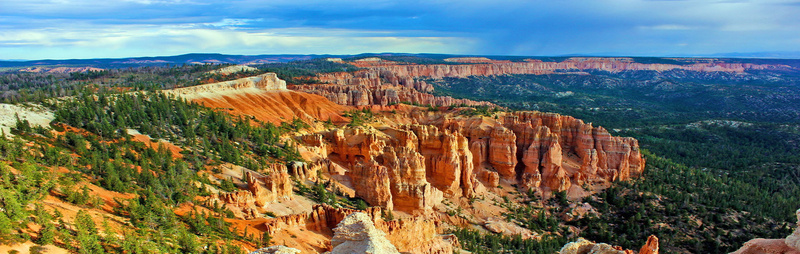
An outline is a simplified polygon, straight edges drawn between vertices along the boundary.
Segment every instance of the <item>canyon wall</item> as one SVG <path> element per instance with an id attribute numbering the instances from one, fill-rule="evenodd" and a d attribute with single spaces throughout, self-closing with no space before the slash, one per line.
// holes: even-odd
<path id="1" fill-rule="evenodd" d="M 348 177 L 356 194 L 372 205 L 419 215 L 429 214 L 444 198 L 474 197 L 488 188 L 496 187 L 502 182 L 516 184 L 520 189 L 547 192 L 568 190 L 572 187 L 627 180 L 642 174 L 645 163 L 636 139 L 612 136 L 602 127 L 595 127 L 575 118 L 552 113 L 532 112 L 498 113 L 498 119 L 435 114 L 428 112 L 412 112 L 408 117 L 417 123 L 380 128 L 364 127 L 337 129 L 324 133 L 307 135 L 302 138 L 307 146 L 318 147 L 331 162 L 346 168 L 345 173 L 332 173 Z"/>
<path id="2" fill-rule="evenodd" d="M 743 73 L 747 70 L 780 69 L 791 68 L 791 66 L 742 63 L 727 63 L 711 60 L 704 62 L 681 64 L 654 64 L 636 63 L 630 58 L 570 58 L 561 62 L 546 62 L 528 59 L 523 62 L 500 61 L 483 58 L 469 57 L 465 58 L 450 58 L 445 61 L 463 64 L 409 64 L 383 60 L 379 58 L 365 58 L 348 63 L 364 69 L 353 72 L 321 73 L 312 78 L 324 84 L 290 86 L 289 89 L 320 95 L 338 104 L 354 106 L 379 105 L 384 106 L 397 103 L 406 102 L 415 104 L 441 106 L 461 105 L 478 106 L 488 106 L 493 104 L 463 99 L 456 99 L 446 96 L 434 96 L 429 93 L 433 91 L 433 86 L 425 82 L 424 79 L 440 79 L 448 77 L 464 78 L 471 76 L 485 76 L 515 74 L 546 74 L 573 73 L 588 70 L 599 70 L 612 72 L 631 71 L 657 71 L 680 70 L 707 72 L 724 72 Z"/>

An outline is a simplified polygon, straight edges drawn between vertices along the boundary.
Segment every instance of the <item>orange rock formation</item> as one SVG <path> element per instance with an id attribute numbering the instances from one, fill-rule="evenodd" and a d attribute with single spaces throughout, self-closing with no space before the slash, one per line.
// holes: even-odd
<path id="1" fill-rule="evenodd" d="M 261 216 L 260 208 L 268 204 L 283 200 L 289 200 L 293 198 L 292 181 L 290 178 L 287 167 L 282 164 L 274 164 L 267 168 L 268 173 L 264 175 L 249 171 L 245 172 L 244 179 L 247 184 L 247 190 L 216 194 L 211 198 L 211 202 L 217 201 L 227 205 L 236 214 L 244 218 L 257 218 Z"/>
<path id="2" fill-rule="evenodd" d="M 229 81 L 163 91 L 166 93 L 199 103 L 208 107 L 227 111 L 233 114 L 253 117 L 260 120 L 277 124 L 299 118 L 303 120 L 320 120 L 324 121 L 329 119 L 335 122 L 341 122 L 345 120 L 340 114 L 350 108 L 336 104 L 320 96 L 287 90 L 285 81 L 278 79 L 274 73 L 268 73 L 257 76 Z"/>
<path id="3" fill-rule="evenodd" d="M 357 195 L 372 205 L 380 206 L 388 210 L 397 210 L 418 214 L 427 214 L 444 198 L 473 197 L 478 192 L 498 186 L 501 181 L 518 184 L 519 188 L 547 191 L 566 191 L 573 185 L 588 183 L 603 183 L 626 180 L 641 174 L 644 169 L 644 161 L 636 140 L 631 138 L 611 137 L 606 130 L 568 116 L 537 112 L 521 112 L 502 114 L 497 120 L 477 117 L 464 118 L 426 112 L 413 114 L 409 117 L 419 124 L 400 125 L 395 127 L 338 129 L 322 134 L 307 135 L 301 139 L 308 145 L 328 153 L 322 156 L 330 158 L 330 162 L 346 168 L 346 172 L 330 173 L 347 177 Z"/>

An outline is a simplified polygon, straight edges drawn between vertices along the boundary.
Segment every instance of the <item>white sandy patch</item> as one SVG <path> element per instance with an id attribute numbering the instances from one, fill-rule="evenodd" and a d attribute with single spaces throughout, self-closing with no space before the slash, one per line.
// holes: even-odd
<path id="1" fill-rule="evenodd" d="M 225 67 L 217 70 L 209 71 L 209 73 L 215 73 L 225 75 L 229 75 L 234 73 L 252 71 L 256 71 L 259 69 L 245 65 L 235 65 L 233 66 Z"/>
<path id="2" fill-rule="evenodd" d="M 29 249 L 33 246 L 40 246 L 28 240 L 27 242 L 15 244 L 16 245 L 0 245 L 0 253 L 9 253 L 16 250 L 19 254 L 26 254 L 31 253 Z M 46 246 L 41 246 L 44 250 L 40 253 L 60 254 L 64 254 L 71 253 L 67 250 L 53 245 L 44 245 Z"/>
<path id="3" fill-rule="evenodd" d="M 19 115 L 20 119 L 28 120 L 32 126 L 39 126 L 48 127 L 50 123 L 54 118 L 53 112 L 39 105 L 24 106 L 9 104 L 0 104 L 0 128 L 7 136 L 11 136 L 10 132 L 11 128 L 15 126 L 17 121 L 15 115 Z"/>

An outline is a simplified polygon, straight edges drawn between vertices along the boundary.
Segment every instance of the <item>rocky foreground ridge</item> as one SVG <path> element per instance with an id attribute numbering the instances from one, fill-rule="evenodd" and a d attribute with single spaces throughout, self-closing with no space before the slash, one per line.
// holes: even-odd
<path id="1" fill-rule="evenodd" d="M 763 253 L 776 254 L 800 254 L 800 209 L 796 211 L 797 221 L 795 231 L 784 239 L 753 239 L 747 242 L 738 250 L 730 254 L 759 254 Z"/>

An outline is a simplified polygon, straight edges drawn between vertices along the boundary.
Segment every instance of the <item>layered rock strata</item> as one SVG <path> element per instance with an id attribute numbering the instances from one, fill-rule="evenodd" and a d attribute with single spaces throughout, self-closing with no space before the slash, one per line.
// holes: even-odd
<path id="1" fill-rule="evenodd" d="M 267 174 L 262 174 L 249 171 L 244 173 L 244 180 L 247 185 L 247 190 L 216 194 L 211 197 L 210 202 L 217 202 L 228 207 L 238 217 L 249 219 L 262 217 L 261 212 L 258 210 L 271 203 L 293 199 L 292 181 L 289 174 L 286 166 L 282 164 L 272 164 L 267 169 Z"/>
<path id="2" fill-rule="evenodd" d="M 229 113 L 276 124 L 291 121 L 297 118 L 305 121 L 314 120 L 341 122 L 345 120 L 340 114 L 350 108 L 336 104 L 320 96 L 311 94 L 287 90 L 285 81 L 277 78 L 275 73 L 267 73 L 262 75 L 229 81 L 162 91 L 164 93 L 195 102 L 208 107 L 225 111 Z"/>
<path id="3" fill-rule="evenodd" d="M 396 103 L 407 102 L 425 105 L 446 106 L 465 104 L 470 106 L 491 105 L 485 102 L 480 102 L 443 96 L 439 97 L 429 94 L 433 89 L 432 85 L 425 83 L 424 79 L 440 79 L 449 77 L 462 78 L 473 76 L 485 76 L 515 74 L 552 74 L 581 72 L 587 70 L 598 70 L 611 72 L 632 71 L 658 71 L 683 70 L 705 72 L 724 72 L 743 73 L 747 70 L 786 69 L 792 67 L 784 65 L 777 65 L 738 63 L 726 63 L 709 59 L 705 62 L 698 62 L 683 64 L 656 64 L 636 63 L 632 58 L 570 58 L 561 62 L 544 62 L 540 60 L 528 59 L 522 62 L 501 61 L 482 58 L 450 58 L 445 61 L 463 64 L 409 64 L 383 60 L 379 58 L 367 58 L 354 61 L 349 63 L 365 69 L 353 72 L 325 73 L 313 77 L 325 85 L 303 85 L 290 87 L 294 90 L 321 95 L 338 104 L 354 106 L 379 105 L 384 106 Z"/>
<path id="4" fill-rule="evenodd" d="M 472 153 L 469 149 L 467 138 L 460 134 L 447 131 L 440 131 L 436 126 L 422 125 L 407 125 L 394 128 L 385 128 L 379 131 L 374 129 L 358 128 L 332 131 L 325 136 L 328 144 L 331 158 L 349 166 L 346 175 L 350 178 L 357 195 L 372 205 L 380 206 L 390 210 L 399 210 L 417 214 L 426 214 L 445 197 L 473 197 L 480 184 L 473 170 L 473 162 Z"/>
<path id="5" fill-rule="evenodd" d="M 496 187 L 503 181 L 510 184 L 517 184 L 522 190 L 564 191 L 573 186 L 627 180 L 643 173 L 645 163 L 636 140 L 632 138 L 613 137 L 604 129 L 571 117 L 542 112 L 517 112 L 499 115 L 498 119 L 453 117 L 422 113 L 410 116 L 416 124 L 402 125 L 394 127 L 337 129 L 329 132 L 301 138 L 308 145 L 326 151 L 328 159 L 346 168 L 345 172 L 330 174 L 348 176 L 356 195 L 375 206 L 417 214 L 427 214 L 445 198 L 474 197 L 477 192 Z"/>
<path id="6" fill-rule="evenodd" d="M 390 85 L 343 85 L 317 84 L 315 85 L 296 85 L 289 87 L 293 90 L 322 96 L 335 103 L 340 105 L 355 106 L 379 105 L 384 106 L 401 103 L 409 103 L 421 105 L 446 106 L 457 105 L 480 106 L 490 106 L 494 104 L 482 101 L 476 101 L 465 99 L 457 99 L 447 96 L 435 96 L 431 94 L 422 92 L 412 88 L 402 86 Z"/>
<path id="7" fill-rule="evenodd" d="M 225 91 L 234 91 L 248 88 L 252 88 L 269 91 L 274 90 L 285 90 L 287 89 L 285 81 L 278 78 L 275 73 L 265 73 L 265 74 L 228 81 L 195 86 L 190 87 L 178 88 L 170 90 L 164 90 L 163 92 L 191 100 L 206 93 L 216 94 Z"/>

